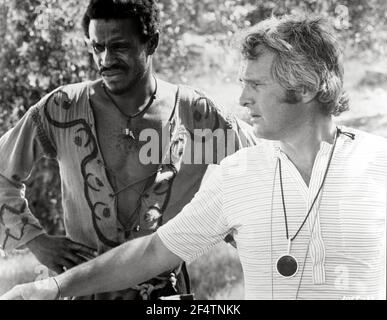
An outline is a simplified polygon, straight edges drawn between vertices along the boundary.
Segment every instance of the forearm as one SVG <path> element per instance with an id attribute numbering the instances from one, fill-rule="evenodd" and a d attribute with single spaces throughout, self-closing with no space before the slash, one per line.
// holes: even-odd
<path id="1" fill-rule="evenodd" d="M 42 126 L 41 122 L 37 123 L 34 119 L 39 118 L 38 109 L 33 106 L 15 126 L 0 138 L 0 245 L 4 251 L 9 251 L 21 247 L 44 232 L 39 222 L 32 214 L 28 207 L 24 194 L 25 185 L 22 182 L 27 180 L 35 163 L 45 154 L 43 146 L 40 142 L 39 137 L 42 137 L 45 130 Z"/>
<path id="2" fill-rule="evenodd" d="M 182 261 L 162 245 L 161 241 L 155 233 L 153 235 L 133 240 L 113 249 L 97 258 L 76 267 L 56 277 L 63 297 L 72 296 L 83 296 L 98 293 L 122 290 L 150 279 L 159 274 L 178 265 Z"/>
<path id="3" fill-rule="evenodd" d="M 0 171 L 0 249 L 9 252 L 15 249 L 20 248 L 25 245 L 30 241 L 40 235 L 45 233 L 37 218 L 32 215 L 22 191 L 24 186 L 20 183 L 16 184 L 16 181 L 11 181 L 11 178 L 7 178 Z"/>

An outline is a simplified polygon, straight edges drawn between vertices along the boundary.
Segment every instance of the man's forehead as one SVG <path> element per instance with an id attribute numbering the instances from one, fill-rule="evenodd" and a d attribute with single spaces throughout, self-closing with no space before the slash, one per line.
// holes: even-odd
<path id="1" fill-rule="evenodd" d="M 89 27 L 89 31 L 90 37 L 104 37 L 108 35 L 115 38 L 125 38 L 134 36 L 139 37 L 138 31 L 135 23 L 130 19 L 91 19 Z"/>
<path id="2" fill-rule="evenodd" d="M 244 80 L 253 80 L 268 81 L 272 79 L 271 70 L 271 61 L 267 61 L 267 59 L 262 59 L 262 57 L 253 60 L 247 59 L 243 59 L 240 64 L 239 77 Z"/>

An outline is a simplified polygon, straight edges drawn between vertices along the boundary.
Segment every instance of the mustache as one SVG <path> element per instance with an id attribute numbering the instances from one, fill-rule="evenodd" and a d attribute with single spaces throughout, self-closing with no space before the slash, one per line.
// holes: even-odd
<path id="1" fill-rule="evenodd" d="M 101 76 L 103 72 L 112 71 L 122 71 L 124 72 L 128 70 L 129 69 L 125 66 L 121 65 L 113 65 L 113 66 L 106 68 L 108 67 L 101 67 L 98 72 Z"/>

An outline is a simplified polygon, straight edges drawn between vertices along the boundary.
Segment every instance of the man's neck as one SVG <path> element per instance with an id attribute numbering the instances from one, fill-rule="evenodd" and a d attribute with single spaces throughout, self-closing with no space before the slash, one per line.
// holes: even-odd
<path id="1" fill-rule="evenodd" d="M 334 141 L 336 127 L 331 117 L 321 116 L 308 123 L 301 127 L 301 126 L 295 130 L 280 142 L 281 149 L 288 157 L 298 169 L 306 184 L 309 185 L 309 183 L 315 160 L 320 148 L 322 141 L 332 144 Z"/>

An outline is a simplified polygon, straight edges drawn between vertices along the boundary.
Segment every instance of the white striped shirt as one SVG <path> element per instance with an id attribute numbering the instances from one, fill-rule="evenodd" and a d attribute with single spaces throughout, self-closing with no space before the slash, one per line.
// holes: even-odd
<path id="1" fill-rule="evenodd" d="M 305 183 L 294 165 L 280 150 L 277 143 L 266 141 L 257 146 L 241 150 L 223 161 L 205 182 L 194 198 L 177 217 L 159 229 L 158 234 L 166 247 L 185 261 L 190 262 L 221 241 L 233 229 L 244 274 L 245 299 L 346 299 L 385 299 L 385 267 L 387 175 L 387 143 L 386 139 L 348 128 L 341 129 L 356 134 L 355 140 L 343 135 L 339 137 L 324 187 L 306 223 L 292 244 L 291 253 L 299 261 L 299 270 L 295 277 L 288 279 L 281 277 L 275 269 L 276 260 L 287 252 L 287 239 L 277 164 L 280 156 L 282 165 L 282 174 L 289 232 L 290 237 L 294 236 L 301 225 L 321 185 L 332 147 L 329 143 L 323 142 L 315 161 L 309 187 Z"/>

